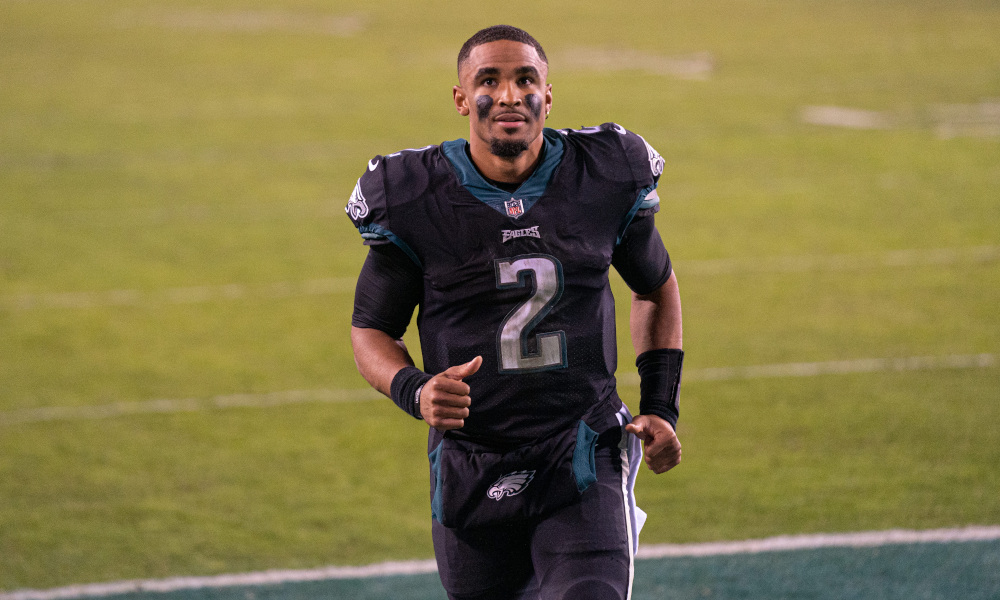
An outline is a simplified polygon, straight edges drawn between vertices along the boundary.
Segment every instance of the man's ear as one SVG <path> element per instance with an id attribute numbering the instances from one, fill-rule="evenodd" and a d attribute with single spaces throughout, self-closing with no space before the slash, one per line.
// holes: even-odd
<path id="1" fill-rule="evenodd" d="M 453 96 L 456 108 L 459 114 L 463 116 L 469 116 L 471 110 L 468 104 L 468 99 L 461 86 L 455 85 L 457 86 L 453 86 Z"/>

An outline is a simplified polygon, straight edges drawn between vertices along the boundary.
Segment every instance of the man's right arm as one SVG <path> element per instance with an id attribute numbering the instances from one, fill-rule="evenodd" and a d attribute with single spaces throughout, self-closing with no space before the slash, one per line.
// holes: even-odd
<path id="1" fill-rule="evenodd" d="M 399 371 L 408 366 L 413 366 L 414 363 L 401 339 L 395 339 L 388 334 L 378 329 L 351 326 L 351 341 L 356 365 L 361 375 L 373 388 L 391 398 L 391 382 Z"/>
<path id="2" fill-rule="evenodd" d="M 422 295 L 422 273 L 401 250 L 390 244 L 371 247 L 358 279 L 351 333 L 352 347 L 359 372 L 367 382 L 413 416 L 425 420 L 432 427 L 442 430 L 462 428 L 470 405 L 469 386 L 461 380 L 476 372 L 482 363 L 479 356 L 468 363 L 454 366 L 432 377 L 417 370 L 401 338 Z"/>
<path id="3" fill-rule="evenodd" d="M 470 362 L 452 367 L 426 381 L 419 389 L 419 416 L 432 427 L 444 431 L 463 427 L 471 405 L 470 388 L 462 380 L 476 372 L 482 363 L 482 358 L 477 356 Z M 393 399 L 392 386 L 397 377 L 406 377 L 405 369 L 414 365 L 402 342 L 379 330 L 352 327 L 351 336 L 355 359 L 360 373 L 371 386 Z"/>

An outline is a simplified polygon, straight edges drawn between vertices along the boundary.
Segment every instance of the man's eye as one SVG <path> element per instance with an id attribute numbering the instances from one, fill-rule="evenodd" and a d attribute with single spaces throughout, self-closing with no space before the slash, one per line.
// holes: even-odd
<path id="1" fill-rule="evenodd" d="M 496 82 L 496 80 L 492 78 L 487 78 L 483 80 L 482 79 L 481 85 L 490 86 L 494 85 Z"/>
<path id="2" fill-rule="evenodd" d="M 520 83 L 522 85 L 530 85 L 534 83 L 533 79 L 529 77 L 523 77 L 525 78 L 521 78 Z"/>

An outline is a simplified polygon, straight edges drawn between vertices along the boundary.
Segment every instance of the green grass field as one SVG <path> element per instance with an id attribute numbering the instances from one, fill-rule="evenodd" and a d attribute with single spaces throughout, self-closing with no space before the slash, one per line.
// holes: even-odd
<path id="1" fill-rule="evenodd" d="M 354 367 L 348 340 L 354 278 L 365 253 L 342 208 L 370 156 L 462 137 L 469 131 L 451 105 L 455 53 L 464 40 L 482 26 L 504 21 L 527 28 L 547 47 L 554 90 L 553 127 L 578 127 L 613 120 L 643 134 L 667 159 L 658 224 L 674 260 L 684 299 L 687 370 L 806 362 L 1000 353 L 1000 137 L 994 135 L 1000 87 L 1000 5 L 991 1 L 839 0 L 593 3 L 539 2 L 173 2 L 7 0 L 0 5 L 0 591 L 128 579 L 370 562 L 431 556 L 424 430 L 386 400 L 374 400 Z M 643 543 L 733 540 L 782 534 L 1000 524 L 1000 369 L 986 367 L 721 380 L 692 377 L 682 395 L 683 465 L 666 476 L 641 475 L 637 497 L 650 515 Z M 330 390 L 348 400 L 213 408 L 210 399 L 240 394 L 263 396 L 293 390 Z M 883 125 L 862 130 L 803 122 L 804 108 L 834 106 L 878 113 Z M 83 418 L 91 408 L 160 400 L 193 402 L 205 409 Z M 625 296 L 619 295 L 621 371 L 634 372 Z M 692 79 L 675 66 L 708 52 L 712 70 Z M 59 418 L 23 418 L 49 407 L 81 409 Z M 620 392 L 634 407 L 639 389 L 626 382 Z M 580 55 L 620 57 L 613 63 L 575 61 Z M 903 250 L 913 261 L 881 260 Z"/>

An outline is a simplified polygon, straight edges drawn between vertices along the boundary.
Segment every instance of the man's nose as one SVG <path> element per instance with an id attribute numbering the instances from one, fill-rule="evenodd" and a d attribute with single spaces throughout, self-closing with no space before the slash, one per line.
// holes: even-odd
<path id="1" fill-rule="evenodd" d="M 504 83 L 501 83 L 498 92 L 498 101 L 503 106 L 517 106 L 521 104 L 521 100 L 519 90 L 514 82 L 508 82 Z"/>

